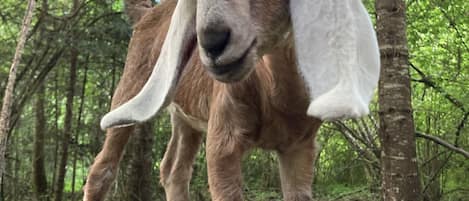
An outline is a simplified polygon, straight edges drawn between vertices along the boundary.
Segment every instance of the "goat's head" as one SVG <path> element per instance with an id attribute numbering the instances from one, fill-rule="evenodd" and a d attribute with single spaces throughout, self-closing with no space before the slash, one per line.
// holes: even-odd
<path id="1" fill-rule="evenodd" d="M 247 76 L 252 70 L 257 59 L 276 44 L 285 34 L 289 29 L 288 0 L 247 0 L 231 1 L 209 0 L 198 0 L 197 5 L 196 26 L 199 49 L 201 60 L 208 71 L 215 79 L 224 82 L 231 82 L 238 81 Z"/>
<path id="2" fill-rule="evenodd" d="M 379 72 L 379 56 L 376 37 L 367 13 L 360 0 L 238 0 L 234 1 L 218 0 L 178 0 L 164 44 L 153 72 L 144 88 L 135 98 L 105 116 L 100 124 L 104 128 L 112 126 L 130 124 L 147 120 L 154 115 L 170 101 L 182 70 L 197 41 L 201 60 L 210 74 L 217 80 L 228 83 L 242 80 L 252 71 L 257 60 L 285 38 L 286 34 L 293 33 L 298 66 L 304 78 L 312 100 L 307 113 L 325 120 L 363 116 L 368 113 L 368 105 L 377 83 Z"/>

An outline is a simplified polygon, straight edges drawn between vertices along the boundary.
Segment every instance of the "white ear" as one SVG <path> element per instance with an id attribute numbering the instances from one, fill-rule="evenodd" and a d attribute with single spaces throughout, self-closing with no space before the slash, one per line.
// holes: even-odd
<path id="1" fill-rule="evenodd" d="M 186 54 L 188 50 L 195 42 L 195 24 L 196 4 L 196 0 L 179 0 L 175 9 L 165 41 L 161 50 L 159 58 L 149 79 L 140 92 L 133 98 L 126 103 L 105 115 L 101 121 L 101 128 L 104 129 L 115 126 L 126 126 L 145 121 L 156 115 L 158 111 L 167 106 L 174 94 L 174 90 L 178 81 L 178 77 L 182 70 L 188 59 Z"/>
<path id="2" fill-rule="evenodd" d="M 376 36 L 368 14 L 360 0 L 290 0 L 290 8 L 294 34 L 298 66 L 304 77 L 312 99 L 307 114 L 325 120 L 332 120 L 358 117 L 368 114 L 368 106 L 378 82 L 379 77 L 380 59 Z"/>

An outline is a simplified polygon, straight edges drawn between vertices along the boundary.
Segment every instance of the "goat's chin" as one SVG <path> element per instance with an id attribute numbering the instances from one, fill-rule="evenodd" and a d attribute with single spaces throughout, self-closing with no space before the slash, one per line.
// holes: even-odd
<path id="1" fill-rule="evenodd" d="M 239 82 L 247 78 L 254 69 L 255 64 L 256 56 L 255 50 L 249 49 L 243 56 L 233 62 L 227 64 L 219 65 L 216 64 L 210 60 L 202 58 L 202 62 L 211 77 L 218 81 L 225 83 L 230 83 Z"/>
<path id="2" fill-rule="evenodd" d="M 246 67 L 240 69 L 240 72 L 236 72 L 223 74 L 220 75 L 210 72 L 210 75 L 216 80 L 220 82 L 227 83 L 233 83 L 242 81 L 246 79 L 254 69 L 253 67 Z"/>

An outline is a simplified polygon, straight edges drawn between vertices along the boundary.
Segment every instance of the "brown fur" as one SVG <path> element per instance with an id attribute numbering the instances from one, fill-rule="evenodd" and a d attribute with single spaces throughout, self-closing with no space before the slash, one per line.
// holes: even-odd
<path id="1" fill-rule="evenodd" d="M 194 119 L 204 123 L 207 130 L 206 149 L 210 190 L 213 201 L 242 201 L 242 189 L 241 160 L 243 155 L 251 149 L 257 147 L 277 151 L 279 155 L 280 170 L 284 199 L 288 201 L 311 201 L 311 188 L 313 165 L 315 154 L 315 135 L 321 123 L 319 120 L 306 116 L 306 112 L 309 101 L 303 81 L 295 65 L 291 39 L 284 39 L 264 51 L 266 52 L 256 64 L 254 72 L 241 82 L 226 84 L 212 79 L 201 64 L 197 49 L 192 55 L 180 79 L 173 102 L 177 106 L 171 110 L 173 130 L 161 167 L 161 183 L 165 188 L 168 201 L 189 201 L 188 191 L 194 158 L 202 140 L 203 129 L 195 127 L 189 120 Z M 124 72 L 112 101 L 113 109 L 132 98 L 143 86 L 148 78 L 157 59 L 170 22 L 170 17 L 176 1 L 167 1 L 147 12 L 135 25 Z M 120 159 L 133 127 L 108 129 L 105 143 L 101 152 L 96 158 L 90 171 L 85 189 L 84 201 L 102 201 L 115 177 Z"/>

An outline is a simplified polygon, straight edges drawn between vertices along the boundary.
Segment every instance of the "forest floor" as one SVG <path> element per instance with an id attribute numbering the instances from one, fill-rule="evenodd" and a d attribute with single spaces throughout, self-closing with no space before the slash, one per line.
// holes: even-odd
<path id="1" fill-rule="evenodd" d="M 370 193 L 367 189 L 363 188 L 358 188 L 351 191 L 345 191 L 334 193 L 321 194 L 319 193 L 315 194 L 313 200 L 318 201 L 375 201 L 379 200 L 379 195 L 377 194 Z M 246 199 L 250 201 L 283 201 L 281 194 L 277 193 L 278 192 L 272 193 L 273 192 L 268 193 L 264 192 L 252 193 L 252 192 L 246 195 Z"/>

